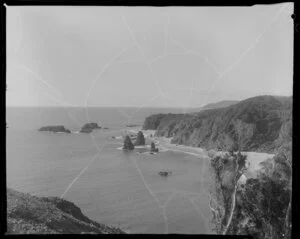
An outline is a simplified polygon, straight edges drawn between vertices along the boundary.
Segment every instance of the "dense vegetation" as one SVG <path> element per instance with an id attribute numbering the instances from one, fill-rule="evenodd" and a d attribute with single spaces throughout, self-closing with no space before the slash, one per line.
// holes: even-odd
<path id="1" fill-rule="evenodd" d="M 238 103 L 225 108 L 205 110 L 195 114 L 158 114 L 147 117 L 142 128 L 147 129 L 157 130 L 156 135 L 158 136 L 173 137 L 171 142 L 174 143 L 202 147 L 208 149 L 217 148 L 219 149 L 225 146 L 232 146 L 237 142 L 236 122 L 241 122 L 244 128 L 247 128 L 248 134 L 243 145 L 242 150 L 249 151 L 274 152 L 278 148 L 283 145 L 286 140 L 292 133 L 292 97 L 264 96 L 258 96 L 241 101 Z"/>
<path id="2" fill-rule="evenodd" d="M 213 213 L 213 220 L 217 234 L 250 235 L 258 239 L 282 239 L 291 237 L 292 173 L 292 97 L 260 96 L 244 100 L 225 108 L 212 109 L 190 114 L 166 114 L 152 115 L 145 120 L 143 128 L 156 130 L 156 136 L 172 137 L 172 143 L 196 146 L 208 149 L 216 149 L 227 153 L 223 154 L 217 153 L 209 155 L 212 159 L 211 164 L 215 177 L 215 189 L 210 201 L 210 208 Z M 241 151 L 258 151 L 275 153 L 274 157 L 264 161 L 256 177 L 252 178 L 247 178 L 244 173 L 247 168 L 247 157 Z"/>
<path id="3" fill-rule="evenodd" d="M 216 204 L 211 208 L 213 212 L 215 228 L 216 232 L 220 234 L 227 234 L 229 229 L 232 224 L 232 221 L 234 217 L 234 213 L 236 210 L 236 198 L 238 187 L 238 183 L 246 167 L 246 155 L 244 155 L 239 152 L 233 152 L 233 151 L 228 154 L 222 155 L 218 155 L 212 158 L 211 163 L 215 173 L 215 177 L 216 191 L 215 200 Z"/>
<path id="4" fill-rule="evenodd" d="M 246 167 L 246 163 L 247 157 L 239 152 L 249 136 L 249 129 L 240 120 L 235 125 L 235 130 L 237 133 L 236 147 L 226 148 L 221 149 L 230 152 L 223 155 L 216 155 L 212 157 L 211 165 L 214 170 L 215 178 L 215 205 L 211 208 L 213 212 L 215 228 L 216 232 L 221 234 L 244 235 L 250 235 L 258 239 L 282 239 L 291 237 L 291 229 L 292 223 L 291 219 L 292 203 L 292 142 L 291 121 L 284 125 L 280 133 L 282 142 L 281 146 L 277 149 L 274 157 L 262 162 L 262 166 L 256 178 L 249 178 L 244 181 L 240 180 Z"/>
<path id="5" fill-rule="evenodd" d="M 282 239 L 291 237 L 291 229 L 292 223 L 291 219 L 292 191 L 292 148 L 291 141 L 282 146 L 274 157 L 264 162 L 257 177 L 247 179 L 245 183 L 238 183 L 245 166 L 246 157 L 239 153 L 234 153 L 213 157 L 211 164 L 215 173 L 216 191 L 215 200 L 217 203 L 211 208 L 214 216 L 215 231 L 220 234 L 245 235 L 250 235 L 258 239 Z"/>

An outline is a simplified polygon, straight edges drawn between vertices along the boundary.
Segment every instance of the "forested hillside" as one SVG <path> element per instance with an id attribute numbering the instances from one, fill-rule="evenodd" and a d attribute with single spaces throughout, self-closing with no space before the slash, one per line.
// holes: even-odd
<path id="1" fill-rule="evenodd" d="M 156 135 L 159 136 L 172 137 L 172 143 L 196 146 L 206 148 L 206 149 L 235 147 L 237 140 L 237 125 L 245 131 L 245 135 L 242 146 L 242 150 L 249 151 L 274 152 L 288 140 L 292 134 L 292 97 L 268 96 L 258 96 L 241 101 L 238 103 L 225 108 L 205 110 L 193 115 L 189 114 L 160 114 L 147 117 L 142 128 L 147 129 L 157 130 Z"/>

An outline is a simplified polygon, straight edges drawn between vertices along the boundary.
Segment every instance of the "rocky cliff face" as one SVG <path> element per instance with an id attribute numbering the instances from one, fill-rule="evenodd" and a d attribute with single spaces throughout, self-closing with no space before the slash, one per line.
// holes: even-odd
<path id="1" fill-rule="evenodd" d="M 124 233 L 122 230 L 104 225 L 91 220 L 82 213 L 80 208 L 73 203 L 56 197 L 38 197 L 16 191 L 11 189 L 7 189 L 7 232 L 10 234 L 29 234 L 68 233 L 73 233 L 80 234 L 84 233 L 103 234 L 120 234 Z"/>
<path id="2" fill-rule="evenodd" d="M 57 133 L 61 132 L 66 133 L 71 133 L 71 131 L 67 129 L 63 126 L 61 125 L 57 125 L 59 126 L 48 126 L 42 127 L 38 130 L 41 131 L 47 131 Z"/>
<path id="3" fill-rule="evenodd" d="M 147 117 L 143 125 L 143 129 L 157 130 L 156 135 L 158 136 L 173 137 L 172 143 L 202 147 L 208 149 L 215 149 L 220 147 L 229 146 L 238 139 L 235 125 L 237 121 L 241 121 L 252 133 L 245 141 L 242 150 L 250 151 L 273 152 L 277 148 L 281 146 L 292 133 L 292 97 L 262 96 L 258 96 L 241 101 L 238 103 L 225 108 L 206 110 L 200 112 L 196 114 L 158 114 Z"/>

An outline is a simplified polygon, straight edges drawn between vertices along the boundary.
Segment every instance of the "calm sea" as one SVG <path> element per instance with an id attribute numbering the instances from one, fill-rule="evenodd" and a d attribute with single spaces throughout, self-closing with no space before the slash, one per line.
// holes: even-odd
<path id="1" fill-rule="evenodd" d="M 7 186 L 19 191 L 39 196 L 55 196 L 64 198 L 77 204 L 87 216 L 99 222 L 119 227 L 131 233 L 166 233 L 202 233 L 211 233 L 210 214 L 207 194 L 209 186 L 207 163 L 206 159 L 183 153 L 170 151 L 162 152 L 156 155 L 139 154 L 135 152 L 129 153 L 116 149 L 122 145 L 122 141 L 111 138 L 123 134 L 127 124 L 135 124 L 142 125 L 145 117 L 155 113 L 182 113 L 182 109 L 171 109 L 101 108 L 15 108 L 9 107 L 6 112 L 7 132 Z M 73 134 L 54 134 L 37 131 L 40 127 L 47 125 L 62 125 L 71 130 Z M 82 125 L 88 122 L 96 122 L 109 129 L 102 129 L 89 134 L 81 134 L 77 133 Z M 162 178 L 157 173 L 162 170 L 169 170 L 173 172 L 169 178 Z"/>

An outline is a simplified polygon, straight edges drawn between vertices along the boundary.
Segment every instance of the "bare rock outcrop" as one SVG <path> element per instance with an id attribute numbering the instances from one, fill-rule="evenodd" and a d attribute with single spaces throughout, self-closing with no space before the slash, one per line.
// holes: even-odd
<path id="1" fill-rule="evenodd" d="M 124 151 L 125 150 L 133 150 L 134 148 L 134 146 L 129 136 L 127 135 L 125 138 L 123 146 Z"/>
<path id="2" fill-rule="evenodd" d="M 96 123 L 88 123 L 86 124 L 81 128 L 80 133 L 90 133 L 95 129 L 101 129 L 101 127 Z"/>
<path id="3" fill-rule="evenodd" d="M 71 131 L 67 129 L 63 126 L 61 125 L 57 125 L 59 126 L 45 126 L 40 128 L 39 131 L 47 131 L 55 133 L 71 133 Z"/>

